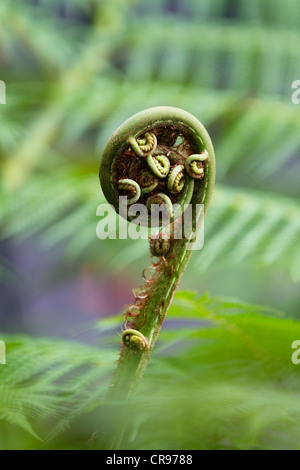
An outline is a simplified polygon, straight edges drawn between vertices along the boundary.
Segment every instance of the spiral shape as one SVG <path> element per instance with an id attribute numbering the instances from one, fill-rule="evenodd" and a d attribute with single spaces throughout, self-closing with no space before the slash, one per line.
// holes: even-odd
<path id="1" fill-rule="evenodd" d="M 139 184 L 141 188 L 141 195 L 143 195 L 151 192 L 155 190 L 159 183 L 159 181 L 155 175 L 149 171 L 145 169 L 144 169 L 139 173 L 138 178 Z"/>
<path id="2" fill-rule="evenodd" d="M 157 140 L 156 135 L 150 132 L 146 132 L 144 136 L 137 139 L 131 136 L 128 140 L 129 144 L 130 144 L 132 149 L 135 153 L 137 155 L 141 157 L 145 157 L 150 154 L 153 153 L 156 148 L 157 144 Z"/>
<path id="3" fill-rule="evenodd" d="M 173 207 L 172 202 L 168 196 L 166 194 L 162 193 L 158 193 L 151 196 L 149 197 L 146 203 L 146 206 L 150 213 L 152 212 L 152 207 L 153 205 L 157 205 L 162 206 L 164 210 L 165 208 L 167 215 L 168 213 L 171 218 L 173 215 Z"/>
<path id="4" fill-rule="evenodd" d="M 191 114 L 177 108 L 169 107 L 158 107 L 145 110 L 131 117 L 115 131 L 105 146 L 102 156 L 99 175 L 103 192 L 108 201 L 121 216 L 140 225 L 141 217 L 132 220 L 134 211 L 124 211 L 119 197 L 121 192 L 129 194 L 131 203 L 137 200 L 140 193 L 145 190 L 139 202 L 145 204 L 151 212 L 141 210 L 145 215 L 142 225 L 149 228 L 166 226 L 166 228 L 156 230 L 162 233 L 150 240 L 151 253 L 160 258 L 142 272 L 144 283 L 135 295 L 135 302 L 125 312 L 122 338 L 123 344 L 120 359 L 111 383 L 107 397 L 112 406 L 119 401 L 120 396 L 131 397 L 139 385 L 150 355 L 167 314 L 179 282 L 187 266 L 194 245 L 203 204 L 206 213 L 211 198 L 215 179 L 215 158 L 212 143 L 206 130 L 200 122 Z M 205 148 L 209 154 L 209 164 L 205 165 L 206 176 L 201 180 L 194 179 L 188 174 L 185 163 L 189 156 L 204 152 Z M 154 180 L 149 179 L 150 167 L 146 158 L 162 155 L 169 159 L 170 169 L 167 175 L 163 178 L 153 174 Z M 116 449 L 122 441 L 126 430 L 124 426 L 118 426 L 119 430 L 111 436 L 109 448 Z M 192 209 L 192 233 L 181 233 L 184 237 L 179 236 L 184 222 L 190 218 L 187 212 L 183 212 L 191 202 Z M 164 205 L 172 217 L 166 225 L 163 219 L 162 207 L 158 207 L 159 218 L 155 220 L 155 204 L 159 206 Z M 196 173 L 201 170 L 193 164 L 190 170 Z M 139 178 L 143 173 L 143 183 Z M 158 185 L 152 190 L 152 184 Z M 165 238 L 170 233 L 171 239 Z"/>
<path id="5" fill-rule="evenodd" d="M 187 172 L 192 178 L 197 179 L 202 179 L 204 176 L 204 162 L 208 160 L 209 157 L 207 153 L 202 153 L 204 154 L 194 154 L 189 156 L 186 160 L 185 164 L 185 168 Z"/>
<path id="6" fill-rule="evenodd" d="M 147 338 L 140 332 L 136 330 L 132 329 L 128 329 L 123 332 L 122 339 L 123 342 L 126 347 L 134 351 L 141 351 L 148 347 L 149 346 Z"/>
<path id="7" fill-rule="evenodd" d="M 126 121 L 112 136 L 107 143 L 102 156 L 99 174 L 103 191 L 110 204 L 114 206 L 119 214 L 131 222 L 150 227 L 161 227 L 167 223 L 163 208 L 159 208 L 159 215 L 156 219 L 153 204 L 166 205 L 166 209 L 170 217 L 170 223 L 181 217 L 187 205 L 191 203 L 194 194 L 200 194 L 197 188 L 201 184 L 204 191 L 207 186 L 208 178 L 214 167 L 205 163 L 211 151 L 210 142 L 206 143 L 206 132 L 202 125 L 191 115 L 179 109 L 170 107 L 159 107 L 142 111 Z M 123 195 L 127 195 L 127 203 L 129 207 L 136 202 L 147 206 L 148 210 L 143 212 L 146 216 L 135 217 L 132 211 L 123 211 L 118 198 Z"/>
<path id="8" fill-rule="evenodd" d="M 147 162 L 154 175 L 161 179 L 166 178 L 170 170 L 170 162 L 168 158 L 164 155 L 149 155 L 147 158 Z"/>
<path id="9" fill-rule="evenodd" d="M 183 169 L 184 171 L 184 166 L 182 165 L 176 165 L 172 170 L 169 175 L 168 180 L 168 189 L 172 194 L 176 194 L 180 193 L 183 189 L 185 184 L 184 174 Z"/>
<path id="10" fill-rule="evenodd" d="M 161 232 L 154 235 L 150 238 L 150 251 L 153 256 L 160 257 L 166 256 L 170 250 L 171 244 L 170 238 L 169 238 L 167 234 Z"/>
<path id="11" fill-rule="evenodd" d="M 127 205 L 131 205 L 135 203 L 140 199 L 141 193 L 141 189 L 139 185 L 136 181 L 129 179 L 122 179 L 118 181 L 118 186 L 117 184 L 118 191 L 123 192 L 125 193 L 128 199 L 127 200 Z"/>

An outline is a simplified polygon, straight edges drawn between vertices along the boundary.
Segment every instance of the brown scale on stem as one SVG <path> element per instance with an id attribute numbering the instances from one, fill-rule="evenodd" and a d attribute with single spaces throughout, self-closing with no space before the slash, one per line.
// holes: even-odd
<path id="1" fill-rule="evenodd" d="M 142 277 L 147 284 L 141 287 L 138 293 L 134 292 L 135 300 L 134 304 L 127 307 L 126 312 L 124 316 L 124 326 L 125 330 L 129 328 L 135 328 L 137 318 L 140 317 L 140 312 L 145 305 L 147 301 L 149 295 L 149 291 L 152 285 L 160 271 L 163 267 L 163 263 L 168 266 L 167 260 L 164 256 L 160 255 L 160 260 L 156 263 L 154 263 L 148 267 L 144 269 L 142 273 Z M 140 326 L 142 328 L 146 320 L 146 314 L 144 320 Z M 148 278 L 147 274 L 150 270 L 150 275 Z"/>

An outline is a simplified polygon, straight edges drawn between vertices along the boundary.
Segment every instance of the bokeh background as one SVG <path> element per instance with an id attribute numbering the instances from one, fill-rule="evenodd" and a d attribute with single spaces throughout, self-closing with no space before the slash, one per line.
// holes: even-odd
<path id="1" fill-rule="evenodd" d="M 217 184 L 212 204 L 206 220 L 204 250 L 194 253 L 181 285 L 181 289 L 240 299 L 251 304 L 260 304 L 283 311 L 288 318 L 299 320 L 300 234 L 299 178 L 300 174 L 300 108 L 291 102 L 293 80 L 300 79 L 300 5 L 296 0 L 120 0 L 2 0 L 0 7 L 0 79 L 6 83 L 6 105 L 0 105 L 0 161 L 1 167 L 0 212 L 0 330 L 2 335 L 25 334 L 35 338 L 62 338 L 90 345 L 99 345 L 99 336 L 93 326 L 101 318 L 121 312 L 125 304 L 132 302 L 132 288 L 139 286 L 141 270 L 150 264 L 147 241 L 113 240 L 99 241 L 96 236 L 96 209 L 104 200 L 98 181 L 98 166 L 102 150 L 111 134 L 125 119 L 145 108 L 162 105 L 176 106 L 191 112 L 206 126 L 214 142 L 217 160 Z M 18 432 L 3 425 L 2 447 L 35 446 L 22 435 L 14 439 Z M 212 439 L 203 447 L 221 446 L 220 441 Z M 239 447 L 226 441 L 225 447 Z"/>

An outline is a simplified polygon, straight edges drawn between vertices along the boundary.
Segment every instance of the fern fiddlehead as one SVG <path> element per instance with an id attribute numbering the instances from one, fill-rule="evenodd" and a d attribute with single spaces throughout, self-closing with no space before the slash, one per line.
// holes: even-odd
<path id="1" fill-rule="evenodd" d="M 153 235 L 155 236 L 150 237 L 150 251 L 152 255 L 152 256 L 159 257 L 166 256 L 169 251 L 171 247 L 171 242 L 170 237 L 166 234 L 165 234 L 161 232 L 160 233 Z"/>
<path id="2" fill-rule="evenodd" d="M 129 137 L 128 141 L 130 144 L 133 150 L 136 154 L 137 155 L 141 157 L 144 157 L 151 153 L 155 150 L 157 143 L 156 137 L 155 134 L 151 133 L 148 132 L 143 136 L 139 138 L 131 137 Z"/>
<path id="3" fill-rule="evenodd" d="M 173 217 L 173 207 L 171 199 L 165 194 L 163 193 L 156 193 L 148 198 L 146 202 L 146 206 L 147 208 L 150 212 L 151 214 L 152 207 L 156 205 L 161 206 L 163 207 L 165 212 L 171 216 L 169 217 Z"/>
<path id="4" fill-rule="evenodd" d="M 170 193 L 175 194 L 179 193 L 183 190 L 185 183 L 184 175 L 183 171 L 184 167 L 181 165 L 177 165 L 172 171 L 169 176 L 168 181 L 168 188 L 170 192 Z"/>
<path id="5" fill-rule="evenodd" d="M 124 193 L 127 197 L 129 195 L 129 199 L 127 198 L 127 204 L 129 205 L 133 204 L 138 201 L 141 195 L 141 190 L 139 185 L 136 181 L 129 179 L 122 179 L 118 181 L 118 186 L 117 184 L 118 189 L 120 192 L 120 194 Z"/>
<path id="6" fill-rule="evenodd" d="M 160 232 L 150 238 L 150 254 L 158 258 L 158 262 L 146 269 L 143 274 L 145 284 L 135 295 L 135 302 L 125 313 L 125 330 L 122 337 L 123 347 L 119 362 L 110 387 L 109 397 L 114 399 L 127 398 L 136 392 L 160 330 L 175 292 L 189 260 L 195 240 L 195 232 L 178 238 L 173 236 L 178 222 L 184 222 L 184 210 L 189 203 L 192 207 L 192 226 L 195 230 L 200 212 L 199 205 L 203 205 L 206 213 L 214 186 L 215 174 L 215 159 L 213 147 L 209 135 L 201 123 L 192 115 L 180 109 L 169 107 L 159 107 L 142 111 L 128 120 L 114 133 L 104 149 L 100 166 L 100 180 L 103 191 L 108 201 L 123 216 L 134 222 L 128 212 L 125 216 L 120 210 L 119 195 L 129 195 L 128 206 L 136 202 L 144 204 L 147 208 L 149 213 L 144 225 L 153 227 L 152 212 L 156 205 L 163 208 L 169 216 L 168 231 L 165 233 L 161 218 L 156 222 Z M 119 448 L 125 429 L 120 424 L 111 444 L 111 448 Z"/>
<path id="7" fill-rule="evenodd" d="M 187 158 L 185 163 L 185 167 L 188 174 L 193 178 L 198 179 L 202 179 L 204 176 L 204 162 L 208 160 L 209 157 L 207 153 L 202 153 L 204 154 L 196 155 L 192 155 Z"/>
<path id="8" fill-rule="evenodd" d="M 148 347 L 148 342 L 147 340 L 141 332 L 133 329 L 128 329 L 123 332 L 122 339 L 125 346 L 130 349 L 134 351 L 140 351 Z"/>
<path id="9" fill-rule="evenodd" d="M 147 160 L 148 164 L 153 173 L 159 178 L 165 178 L 168 174 L 170 170 L 170 163 L 168 158 L 164 155 L 158 155 L 154 156 L 150 155 L 147 158 Z"/>
<path id="10" fill-rule="evenodd" d="M 145 169 L 139 174 L 138 179 L 139 183 L 141 187 L 141 195 L 142 195 L 153 192 L 157 187 L 159 183 L 159 181 L 157 177 L 147 169 Z"/>

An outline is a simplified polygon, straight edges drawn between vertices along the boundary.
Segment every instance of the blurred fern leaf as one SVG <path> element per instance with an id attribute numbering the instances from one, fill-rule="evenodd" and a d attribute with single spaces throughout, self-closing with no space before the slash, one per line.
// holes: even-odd
<path id="1" fill-rule="evenodd" d="M 203 448 L 259 448 L 286 447 L 286 439 L 290 438 L 290 448 L 297 448 L 297 421 L 300 413 L 298 395 L 299 380 L 297 369 L 291 362 L 292 344 L 300 334 L 300 323 L 284 318 L 282 313 L 264 307 L 246 304 L 232 299 L 215 298 L 205 295 L 199 298 L 189 291 L 177 294 L 140 391 L 135 399 L 136 418 L 133 424 L 133 432 L 125 443 L 126 448 L 178 448 L 182 449 Z M 80 426 L 75 427 L 82 440 L 80 446 L 85 446 L 93 431 L 97 430 L 98 445 L 103 448 L 111 409 L 107 408 L 103 400 L 117 354 L 109 335 L 102 345 L 108 342 L 111 347 L 98 349 L 73 342 L 35 339 L 23 337 L 6 339 L 8 352 L 7 365 L 1 368 L 1 419 L 20 426 L 35 435 L 37 428 L 41 437 L 51 437 L 54 441 L 43 446 L 54 446 L 57 433 L 65 439 L 74 420 L 82 420 L 87 413 L 93 416 L 90 428 L 82 430 Z M 103 334 L 114 330 L 119 318 L 99 321 L 97 328 Z M 283 438 L 281 430 L 288 422 L 289 426 Z M 190 420 L 183 419 L 187 412 Z M 156 422 L 157 433 L 152 431 Z M 35 447 L 41 446 L 36 440 Z M 179 322 L 182 326 L 174 328 Z"/>

